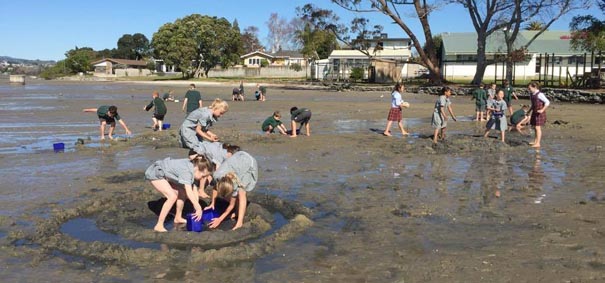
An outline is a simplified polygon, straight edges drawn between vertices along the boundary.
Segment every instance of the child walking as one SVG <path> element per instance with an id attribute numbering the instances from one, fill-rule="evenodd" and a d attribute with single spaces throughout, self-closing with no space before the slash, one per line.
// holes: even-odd
<path id="1" fill-rule="evenodd" d="M 432 126 L 435 130 L 434 131 L 433 143 L 436 144 L 438 139 L 444 140 L 446 136 L 447 120 L 448 118 L 445 112 L 445 108 L 447 108 L 449 113 L 454 121 L 456 121 L 456 118 L 451 107 L 451 102 L 449 98 L 451 95 L 451 88 L 444 86 L 441 91 L 439 97 L 435 103 L 432 119 Z"/>
<path id="2" fill-rule="evenodd" d="M 238 229 L 243 226 L 247 205 L 247 194 L 253 190 L 257 182 L 258 172 L 258 166 L 254 157 L 243 151 L 239 151 L 234 154 L 222 164 L 220 168 L 212 175 L 217 183 L 212 193 L 212 200 L 210 206 L 205 209 L 213 209 L 216 202 L 216 198 L 220 196 L 229 202 L 228 206 L 221 216 L 211 221 L 209 228 L 217 228 L 226 218 L 230 216 L 235 207 L 237 206 L 237 221 L 232 230 Z"/>
<path id="3" fill-rule="evenodd" d="M 495 100 L 489 109 L 492 114 L 490 120 L 487 124 L 485 132 L 483 137 L 487 138 L 491 129 L 494 129 L 500 131 L 501 136 L 501 140 L 504 144 L 505 140 L 505 133 L 507 129 L 507 122 L 505 113 L 508 108 L 505 101 L 503 100 L 504 94 L 504 90 L 499 90 L 496 96 Z"/>
<path id="4" fill-rule="evenodd" d="M 410 135 L 403 127 L 402 118 L 402 108 L 409 108 L 409 103 L 403 101 L 401 93 L 404 91 L 404 85 L 401 83 L 397 83 L 394 88 L 391 94 L 391 107 L 388 114 L 387 118 L 387 122 L 385 130 L 383 133 L 386 136 L 392 136 L 390 132 L 391 127 L 393 122 L 398 122 L 398 126 L 401 131 L 403 136 Z"/>
<path id="5" fill-rule="evenodd" d="M 196 90 L 196 88 L 195 84 L 190 84 L 190 89 L 186 92 L 182 107 L 182 110 L 188 114 L 192 112 L 197 109 L 202 108 L 202 100 L 200 92 Z"/>
<path id="6" fill-rule="evenodd" d="M 485 84 L 481 83 L 478 88 L 473 91 L 473 95 L 471 99 L 471 100 L 475 100 L 476 112 L 476 121 L 485 121 L 487 117 L 485 116 L 484 115 L 486 111 L 487 95 L 484 89 L 484 85 Z"/>
<path id="7" fill-rule="evenodd" d="M 167 109 L 164 100 L 159 97 L 159 93 L 155 90 L 152 95 L 153 99 L 148 105 L 144 107 L 144 111 L 148 111 L 152 108 L 155 107 L 153 116 L 152 117 L 153 124 L 152 128 L 155 132 L 157 130 L 162 131 L 162 127 L 164 118 L 167 112 Z"/>
<path id="8" fill-rule="evenodd" d="M 295 106 L 290 109 L 291 117 L 291 128 L 292 130 L 291 137 L 297 137 L 297 125 L 296 127 L 297 122 L 301 124 L 301 132 L 303 125 L 305 128 L 307 137 L 308 136 L 310 136 L 310 124 L 309 122 L 311 118 L 312 114 L 310 110 L 306 108 L 299 108 Z"/>
<path id="9" fill-rule="evenodd" d="M 186 223 L 186 221 L 182 216 L 185 197 L 189 199 L 193 205 L 195 210 L 195 220 L 199 220 L 202 215 L 202 209 L 199 203 L 198 195 L 195 191 L 195 182 L 200 180 L 212 174 L 214 170 L 212 164 L 202 155 L 191 160 L 187 159 L 174 159 L 168 158 L 157 161 L 148 168 L 145 173 L 145 178 L 150 181 L 154 188 L 166 197 L 166 201 L 163 205 L 156 224 L 153 229 L 158 232 L 167 232 L 164 226 L 165 219 L 173 205 L 176 203 L 175 223 Z"/>
<path id="10" fill-rule="evenodd" d="M 125 130 L 127 135 L 131 135 L 131 131 L 128 128 L 124 120 L 120 116 L 117 111 L 117 106 L 112 106 L 104 105 L 97 108 L 91 108 L 83 109 L 83 112 L 96 112 L 100 122 L 100 139 L 103 140 L 105 139 L 105 126 L 109 123 L 110 127 L 108 134 L 109 139 L 113 139 L 113 134 L 115 127 L 115 121 L 118 120 L 120 124 Z"/>
<path id="11" fill-rule="evenodd" d="M 530 93 L 531 105 L 531 113 L 530 124 L 534 126 L 535 132 L 535 137 L 534 141 L 530 143 L 531 147 L 535 148 L 539 148 L 541 146 L 542 128 L 545 124 L 546 120 L 546 109 L 550 106 L 550 101 L 546 97 L 539 89 L 539 85 L 535 82 L 531 82 L 528 86 L 528 89 Z"/>
<path id="12" fill-rule="evenodd" d="M 199 108 L 188 115 L 182 124 L 179 130 L 179 140 L 182 147 L 192 149 L 202 140 L 214 142 L 219 140 L 218 136 L 208 130 L 217 120 L 220 117 L 227 112 L 229 107 L 226 101 L 216 98 L 209 107 Z"/>
<path id="13" fill-rule="evenodd" d="M 278 130 L 282 135 L 286 135 L 287 131 L 281 120 L 281 115 L 279 111 L 275 111 L 272 116 L 271 116 L 264 120 L 264 121 L 261 128 L 266 134 L 269 134 L 274 133 L 275 129 L 279 129 Z"/>

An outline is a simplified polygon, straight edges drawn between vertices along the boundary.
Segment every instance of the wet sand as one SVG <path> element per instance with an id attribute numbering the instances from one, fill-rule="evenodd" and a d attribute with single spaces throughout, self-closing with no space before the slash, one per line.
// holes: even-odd
<path id="1" fill-rule="evenodd" d="M 278 87 L 268 87 L 267 102 L 230 102 L 230 111 L 211 129 L 225 141 L 237 144 L 257 158 L 259 165 L 259 182 L 253 192 L 258 204 L 284 220 L 275 222 L 263 217 L 247 228 L 272 226 L 251 240 L 241 233 L 240 243 L 210 247 L 195 243 L 195 237 L 181 231 L 171 231 L 168 235 L 152 239 L 153 212 L 144 216 L 146 203 L 160 197 L 143 179 L 143 170 L 155 160 L 168 156 L 183 157 L 187 151 L 177 147 L 175 135 L 184 116 L 180 103 L 168 103 L 167 122 L 173 125 L 167 132 L 155 133 L 150 130 L 151 113 L 143 111 L 152 91 L 173 88 L 178 96 L 187 90 L 184 84 L 31 82 L 25 86 L 0 85 L 0 172 L 3 178 L 0 201 L 1 277 L 8 282 L 52 279 L 77 282 L 106 281 L 198 280 L 278 282 L 325 281 L 399 282 L 572 282 L 605 280 L 605 182 L 602 177 L 605 168 L 603 111 L 601 106 L 553 103 L 549 109 L 542 147 L 538 152 L 527 145 L 530 138 L 516 133 L 507 134 L 507 145 L 500 144 L 494 131 L 490 140 L 481 138 L 484 123 L 470 121 L 475 107 L 468 97 L 452 97 L 454 111 L 462 121 L 449 123 L 447 142 L 432 147 L 430 117 L 436 97 L 406 93 L 403 98 L 413 105 L 403 113 L 411 137 L 401 137 L 394 125 L 392 138 L 382 136 L 390 101 L 389 92 L 341 92 Z M 312 109 L 311 137 L 265 136 L 259 129 L 264 119 L 279 109 L 287 122 L 291 105 Z M 80 110 L 105 104 L 115 104 L 135 136 L 126 141 L 99 144 L 96 114 Z M 231 100 L 231 85 L 199 86 L 206 106 L 216 97 Z M 102 222 L 111 210 L 121 209 L 125 208 L 123 227 L 101 234 Z M 53 153 L 52 142 L 65 142 L 66 152 Z M 111 253 L 93 254 L 106 246 L 112 247 Z M 246 86 L 247 98 L 252 98 L 253 85 Z M 84 146 L 73 145 L 79 137 L 86 141 Z M 281 200 L 292 204 L 293 209 L 277 204 Z M 274 202 L 263 201 L 263 195 L 271 197 Z M 514 107 L 530 101 L 514 101 Z M 75 251 L 60 242 L 73 244 Z M 91 228 L 69 230 L 70 226 Z M 125 134 L 118 124 L 117 134 Z"/>

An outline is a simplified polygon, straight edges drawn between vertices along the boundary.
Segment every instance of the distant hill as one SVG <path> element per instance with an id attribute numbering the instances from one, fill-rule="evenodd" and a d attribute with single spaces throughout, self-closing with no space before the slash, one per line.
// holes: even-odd
<path id="1" fill-rule="evenodd" d="M 15 58 L 8 56 L 0 56 L 0 62 L 6 61 L 7 62 L 13 64 L 37 65 L 52 65 L 56 64 L 56 61 L 50 60 L 31 60 L 27 59 Z"/>

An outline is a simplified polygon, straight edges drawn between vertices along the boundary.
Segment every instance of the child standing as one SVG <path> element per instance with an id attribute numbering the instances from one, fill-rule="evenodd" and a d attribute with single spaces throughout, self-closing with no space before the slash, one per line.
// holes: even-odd
<path id="1" fill-rule="evenodd" d="M 115 121 L 118 120 L 120 124 L 125 130 L 127 135 L 131 135 L 131 132 L 126 125 L 126 123 L 121 118 L 117 111 L 117 106 L 112 106 L 104 105 L 97 108 L 91 108 L 83 109 L 83 112 L 96 112 L 100 122 L 100 139 L 103 140 L 105 139 L 105 126 L 109 123 L 110 127 L 108 134 L 109 138 L 113 140 L 113 134 L 115 127 Z"/>
<path id="2" fill-rule="evenodd" d="M 202 100 L 200 92 L 196 90 L 196 88 L 195 84 L 190 84 L 190 89 L 186 92 L 182 107 L 182 110 L 188 114 L 189 114 L 195 110 L 201 108 L 202 106 Z"/>
<path id="3" fill-rule="evenodd" d="M 268 117 L 263 123 L 261 129 L 267 134 L 274 133 L 275 129 L 278 129 L 279 131 L 282 135 L 286 135 L 287 131 L 285 127 L 281 121 L 281 115 L 279 111 L 275 111 L 272 116 Z"/>
<path id="4" fill-rule="evenodd" d="M 386 136 L 391 136 L 390 129 L 393 122 L 398 122 L 398 126 L 401 131 L 403 136 L 410 134 L 404 130 L 402 120 L 402 108 L 406 108 L 409 107 L 409 103 L 403 101 L 401 93 L 404 91 L 404 87 L 402 83 L 397 83 L 394 88 L 391 94 L 391 107 L 388 114 L 387 118 L 387 122 L 385 130 L 383 133 Z"/>
<path id="5" fill-rule="evenodd" d="M 492 107 L 493 102 L 495 101 L 496 89 L 496 84 L 494 83 L 492 83 L 487 91 L 487 96 L 488 96 L 486 104 L 487 109 L 486 114 L 486 119 L 490 119 L 491 111 L 489 108 Z"/>
<path id="6" fill-rule="evenodd" d="M 200 205 L 198 196 L 195 192 L 195 182 L 210 175 L 213 171 L 212 164 L 202 156 L 192 160 L 186 159 L 172 159 L 168 158 L 157 161 L 148 168 L 145 173 L 146 180 L 149 180 L 156 190 L 163 194 L 167 200 L 163 205 L 156 224 L 154 230 L 158 232 L 167 232 L 164 226 L 164 221 L 173 205 L 176 203 L 176 212 L 174 220 L 175 223 L 186 223 L 186 220 L 182 217 L 185 195 L 192 203 L 195 210 L 195 220 L 199 220 L 202 215 L 202 209 Z"/>
<path id="7" fill-rule="evenodd" d="M 192 149 L 199 143 L 201 139 L 214 142 L 219 140 L 218 136 L 208 130 L 217 120 L 220 117 L 227 112 L 229 107 L 226 101 L 216 98 L 210 107 L 199 108 L 188 115 L 179 129 L 180 141 L 182 147 Z"/>
<path id="8" fill-rule="evenodd" d="M 152 95 L 153 99 L 148 105 L 144 107 L 144 111 L 148 111 L 152 108 L 155 107 L 153 116 L 152 117 L 153 124 L 152 128 L 155 132 L 157 130 L 162 131 L 162 127 L 164 118 L 167 112 L 167 109 L 163 99 L 160 99 L 158 91 L 154 91 Z"/>
<path id="9" fill-rule="evenodd" d="M 523 130 L 525 125 L 530 122 L 530 118 L 527 114 L 529 107 L 526 105 L 522 105 L 521 109 L 518 110 L 514 112 L 511 116 L 510 121 L 512 126 L 510 130 L 512 131 L 514 129 L 518 131 L 523 134 Z"/>
<path id="10" fill-rule="evenodd" d="M 504 100 L 508 107 L 509 116 L 513 114 L 512 101 L 513 96 L 515 100 L 519 100 L 513 88 L 510 84 L 508 80 L 504 80 L 503 86 L 504 92 Z"/>
<path id="11" fill-rule="evenodd" d="M 531 105 L 531 114 L 530 123 L 535 129 L 535 140 L 529 144 L 534 148 L 539 148 L 541 145 L 542 130 L 540 129 L 545 125 L 546 119 L 546 109 L 550 106 L 550 101 L 546 97 L 539 89 L 539 85 L 535 82 L 531 82 L 528 86 L 528 89 L 530 93 Z"/>
<path id="12" fill-rule="evenodd" d="M 447 108 L 449 113 L 454 121 L 456 121 L 456 118 L 451 107 L 451 102 L 449 98 L 451 95 L 451 88 L 444 86 L 441 91 L 439 97 L 436 102 L 435 105 L 432 118 L 432 126 L 435 130 L 434 131 L 433 143 L 437 143 L 438 138 L 444 140 L 446 136 L 447 120 L 448 118 L 445 112 L 445 108 Z"/>
<path id="13" fill-rule="evenodd" d="M 501 134 L 501 140 L 504 144 L 505 140 L 505 133 L 507 129 L 507 122 L 505 112 L 507 108 L 506 102 L 503 100 L 504 94 L 504 90 L 499 90 L 496 96 L 496 99 L 493 103 L 489 109 L 492 114 L 490 120 L 487 125 L 484 135 L 487 138 L 491 129 L 499 130 Z"/>
<path id="14" fill-rule="evenodd" d="M 257 182 L 258 172 L 258 166 L 256 160 L 249 154 L 243 151 L 239 151 L 234 154 L 222 164 L 220 168 L 212 175 L 217 182 L 212 194 L 212 201 L 210 205 L 207 209 L 213 209 L 215 204 L 216 197 L 219 196 L 229 201 L 229 205 L 220 217 L 214 219 L 211 223 L 209 227 L 214 228 L 218 227 L 232 212 L 237 205 L 237 221 L 232 230 L 242 228 L 247 206 L 247 194 L 253 190 Z"/>
<path id="15" fill-rule="evenodd" d="M 303 126 L 305 127 L 307 136 L 310 136 L 310 124 L 309 122 L 311 118 L 312 114 L 310 110 L 306 108 L 300 108 L 300 109 L 295 106 L 290 109 L 291 117 L 291 128 L 292 130 L 291 137 L 297 137 L 297 128 L 296 124 L 297 122 L 301 124 L 301 131 Z"/>
<path id="16" fill-rule="evenodd" d="M 476 121 L 485 121 L 487 117 L 483 116 L 486 111 L 487 96 L 485 91 L 484 89 L 484 85 L 485 84 L 481 83 L 478 88 L 473 91 L 473 95 L 471 99 L 471 100 L 475 100 L 476 112 Z"/>

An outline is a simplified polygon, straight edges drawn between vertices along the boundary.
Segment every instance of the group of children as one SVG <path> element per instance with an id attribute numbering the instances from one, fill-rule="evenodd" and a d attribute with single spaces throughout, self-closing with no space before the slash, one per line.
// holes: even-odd
<path id="1" fill-rule="evenodd" d="M 305 128 L 305 135 L 310 137 L 310 121 L 312 113 L 309 109 L 305 108 L 299 108 L 295 106 L 290 109 L 291 119 L 291 130 L 290 137 L 297 137 L 298 133 L 301 132 L 303 127 Z M 288 132 L 285 127 L 281 120 L 281 115 L 279 111 L 275 111 L 272 116 L 265 119 L 261 127 L 262 131 L 268 134 L 274 133 L 276 128 L 282 135 L 288 135 Z M 297 123 L 300 123 L 300 130 L 297 130 Z"/>
<path id="2" fill-rule="evenodd" d="M 542 127 L 546 120 L 546 110 L 550 103 L 544 94 L 540 92 L 538 84 L 533 82 L 527 86 L 530 93 L 531 107 L 524 105 L 518 110 L 513 113 L 512 98 L 519 100 L 508 80 L 504 82 L 502 89 L 497 89 L 494 83 L 485 91 L 483 83 L 474 91 L 471 99 L 475 101 L 477 121 L 487 121 L 484 137 L 488 137 L 491 130 L 499 130 L 501 141 L 505 143 L 505 134 L 508 128 L 507 113 L 510 118 L 511 130 L 516 130 L 523 133 L 524 128 L 529 122 L 535 129 L 536 133 L 534 141 L 530 142 L 531 146 L 537 148 L 541 146 Z M 450 98 L 452 91 L 448 86 L 442 88 L 435 103 L 431 123 L 434 129 L 433 143 L 445 139 L 448 119 L 447 111 L 452 120 L 456 121 L 456 117 L 452 109 Z M 386 127 L 383 133 L 386 136 L 391 136 L 390 129 L 393 122 L 398 122 L 399 128 L 404 136 L 409 134 L 403 127 L 402 120 L 402 109 L 410 107 L 409 103 L 403 101 L 401 94 L 404 89 L 403 84 L 397 83 L 394 88 L 391 95 L 391 107 L 388 114 Z"/>
<path id="3" fill-rule="evenodd" d="M 237 87 L 233 88 L 232 93 L 232 101 L 245 101 L 245 94 L 244 85 L 243 81 L 240 81 L 240 83 L 239 87 Z M 265 86 L 262 86 L 259 84 L 256 85 L 257 90 L 255 91 L 254 95 L 257 101 L 265 101 L 266 99 L 267 90 Z"/>

